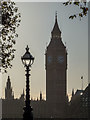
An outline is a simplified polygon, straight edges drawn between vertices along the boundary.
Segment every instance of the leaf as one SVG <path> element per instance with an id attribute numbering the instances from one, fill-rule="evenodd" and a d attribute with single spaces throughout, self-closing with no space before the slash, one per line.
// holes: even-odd
<path id="1" fill-rule="evenodd" d="M 79 16 L 82 17 L 83 17 L 82 13 L 79 13 Z"/>
<path id="2" fill-rule="evenodd" d="M 76 15 L 73 15 L 68 18 L 70 19 L 76 18 Z"/>
<path id="3" fill-rule="evenodd" d="M 78 5 L 79 7 L 80 2 L 74 2 L 74 5 Z"/>

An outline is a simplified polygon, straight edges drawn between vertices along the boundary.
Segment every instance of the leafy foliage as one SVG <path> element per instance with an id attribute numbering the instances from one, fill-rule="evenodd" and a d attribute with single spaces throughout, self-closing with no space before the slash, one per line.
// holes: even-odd
<path id="1" fill-rule="evenodd" d="M 77 15 L 80 19 L 81 21 L 81 18 L 87 15 L 88 11 L 87 3 L 86 0 L 80 0 L 82 1 L 76 0 L 73 1 L 71 0 L 68 1 L 63 3 L 65 6 L 70 5 L 75 5 L 79 7 L 81 11 L 79 11 L 81 12 L 70 16 L 69 15 L 69 19 L 73 19 L 77 17 Z"/>
<path id="2" fill-rule="evenodd" d="M 18 35 L 16 32 L 16 28 L 20 25 L 20 20 L 21 22 L 20 18 L 21 16 L 19 12 L 18 14 L 18 9 L 15 4 L 14 2 L 8 1 L 0 1 L 0 7 L 1 5 L 0 10 L 0 71 L 1 69 L 5 71 L 3 72 L 7 72 L 7 68 L 11 68 L 12 66 L 11 61 L 14 59 L 15 55 L 14 56 L 15 51 L 14 46 L 16 42 L 15 38 L 19 36 Z"/>

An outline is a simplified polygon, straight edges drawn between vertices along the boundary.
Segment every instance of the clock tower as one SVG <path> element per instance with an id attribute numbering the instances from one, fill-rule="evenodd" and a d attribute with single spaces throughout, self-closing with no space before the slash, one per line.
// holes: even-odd
<path id="1" fill-rule="evenodd" d="M 67 86 L 66 88 L 67 84 L 67 53 L 66 48 L 62 41 L 61 34 L 61 32 L 58 25 L 57 18 L 57 12 L 55 18 L 55 23 L 53 29 L 51 33 L 51 40 L 48 46 L 47 47 L 45 56 L 46 62 L 46 98 L 48 114 L 48 117 L 61 118 L 65 117 L 66 104 Z"/>

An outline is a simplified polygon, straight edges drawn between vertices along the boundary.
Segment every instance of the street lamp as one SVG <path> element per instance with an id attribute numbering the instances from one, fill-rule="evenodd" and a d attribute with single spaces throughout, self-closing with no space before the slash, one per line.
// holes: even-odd
<path id="1" fill-rule="evenodd" d="M 30 93 L 29 84 L 29 79 L 30 73 L 29 75 L 30 68 L 34 61 L 34 57 L 30 54 L 28 44 L 26 48 L 26 53 L 21 57 L 22 63 L 25 65 L 23 66 L 27 69 L 25 70 L 26 72 L 26 96 L 25 105 L 24 109 L 23 120 L 33 120 L 32 107 L 31 109 L 30 102 L 30 95 L 29 91 Z"/>

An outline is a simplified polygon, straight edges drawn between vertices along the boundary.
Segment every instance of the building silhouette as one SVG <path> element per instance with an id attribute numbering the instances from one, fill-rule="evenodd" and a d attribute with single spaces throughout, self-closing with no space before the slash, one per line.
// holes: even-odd
<path id="1" fill-rule="evenodd" d="M 5 90 L 5 99 L 14 99 L 14 93 L 12 91 L 11 83 L 9 75 L 8 77 Z"/>
<path id="2" fill-rule="evenodd" d="M 86 90 L 78 90 L 77 88 L 77 92 L 76 90 L 75 95 L 74 93 L 69 104 L 68 109 L 69 110 L 68 115 L 69 119 L 70 117 L 73 118 L 81 118 L 86 119 L 86 118 L 90 119 L 90 84 L 84 89 Z"/>
<path id="3" fill-rule="evenodd" d="M 23 109 L 24 103 L 24 93 L 22 93 L 19 99 L 15 99 L 14 96 L 14 92 L 12 90 L 11 83 L 9 75 L 6 83 L 5 94 L 5 99 L 2 99 L 2 118 L 22 118 Z"/>
<path id="4" fill-rule="evenodd" d="M 41 99 L 43 98 L 42 92 L 40 92 L 40 98 L 36 100 L 31 99 L 31 105 L 33 109 L 34 118 L 78 118 L 82 117 L 83 111 L 84 113 L 83 118 L 87 118 L 88 110 L 86 106 L 86 108 L 87 112 L 85 112 L 82 106 L 89 105 L 90 107 L 90 98 L 88 95 L 88 90 L 89 92 L 90 90 L 90 84 L 89 87 L 82 91 L 81 90 L 77 90 L 75 94 L 73 89 L 72 94 L 72 98 L 70 102 L 68 101 L 67 90 L 67 52 L 66 47 L 62 41 L 61 35 L 61 31 L 60 31 L 57 19 L 57 15 L 56 13 L 55 19 L 55 23 L 53 29 L 51 33 L 51 39 L 49 44 L 46 49 L 45 55 L 45 59 L 46 63 L 45 62 L 46 76 L 46 100 Z M 12 90 L 11 83 L 9 75 L 6 83 L 5 94 L 5 99 L 2 99 L 2 115 L 3 119 L 6 118 L 13 118 L 13 119 L 16 118 L 23 118 L 23 109 L 25 102 L 25 100 L 24 89 L 19 99 L 15 99 L 14 97 L 14 93 Z M 86 105 L 86 100 L 87 96 L 88 96 L 87 102 L 89 103 L 87 104 Z"/>
<path id="5" fill-rule="evenodd" d="M 67 72 L 67 53 L 66 48 L 62 41 L 61 34 L 57 20 L 57 15 L 56 13 L 55 20 L 55 24 L 51 33 L 51 40 L 48 46 L 47 47 L 45 56 L 46 58 L 46 101 L 48 105 L 48 109 L 49 117 L 60 118 L 61 116 L 61 118 L 65 117 L 66 103 L 67 100 L 66 99 L 67 92 L 66 88 L 67 84 L 67 76 L 66 78 Z"/>

